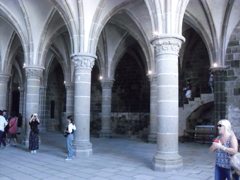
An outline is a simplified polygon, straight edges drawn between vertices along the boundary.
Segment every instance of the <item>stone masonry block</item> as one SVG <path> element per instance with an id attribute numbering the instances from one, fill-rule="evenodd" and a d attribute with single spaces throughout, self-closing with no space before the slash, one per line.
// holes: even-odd
<path id="1" fill-rule="evenodd" d="M 240 60 L 235 60 L 231 62 L 231 67 L 239 67 L 239 66 L 240 62 L 239 64 Z"/>
<path id="2" fill-rule="evenodd" d="M 231 52 L 234 53 L 239 53 L 240 51 L 240 46 L 235 46 L 237 47 L 231 47 Z"/>
<path id="3" fill-rule="evenodd" d="M 235 53 L 233 57 L 233 60 L 240 60 L 240 53 Z"/>
<path id="4" fill-rule="evenodd" d="M 237 78 L 237 76 L 234 76 L 230 77 L 226 77 L 226 81 L 235 81 Z"/>
<path id="5" fill-rule="evenodd" d="M 240 95 L 240 88 L 234 88 L 234 95 Z"/>
<path id="6" fill-rule="evenodd" d="M 232 33 L 231 37 L 230 38 L 230 43 L 232 41 L 236 41 L 237 38 L 237 34 L 236 33 Z"/>
<path id="7" fill-rule="evenodd" d="M 227 66 L 231 66 L 231 61 L 226 61 L 225 64 Z"/>
<path id="8" fill-rule="evenodd" d="M 228 45 L 229 46 L 235 46 L 239 45 L 239 41 L 237 40 L 233 41 L 230 41 Z"/>
<path id="9" fill-rule="evenodd" d="M 240 82 L 236 82 L 236 88 L 240 88 Z"/>
<path id="10" fill-rule="evenodd" d="M 230 54 L 232 52 L 232 48 L 229 48 L 228 46 L 227 50 L 227 54 Z"/>
<path id="11" fill-rule="evenodd" d="M 233 54 L 227 54 L 226 56 L 226 60 L 233 60 Z"/>

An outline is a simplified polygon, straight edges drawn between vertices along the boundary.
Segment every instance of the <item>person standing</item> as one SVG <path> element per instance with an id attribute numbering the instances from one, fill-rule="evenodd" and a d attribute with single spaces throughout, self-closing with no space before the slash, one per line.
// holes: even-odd
<path id="1" fill-rule="evenodd" d="M 225 119 L 218 121 L 218 129 L 219 135 L 212 144 L 210 148 L 210 152 L 216 152 L 216 156 L 215 175 L 215 180 L 226 180 L 224 179 L 231 180 L 239 180 L 239 176 L 235 173 L 231 175 L 230 158 L 230 157 L 238 152 L 238 142 L 236 137 L 234 133 L 231 129 L 231 125 L 229 121 Z"/>
<path id="2" fill-rule="evenodd" d="M 4 147 L 3 148 L 7 147 L 6 146 L 6 143 L 3 139 L 3 137 L 4 129 L 8 122 L 6 120 L 3 115 L 3 111 L 1 109 L 0 112 L 0 148 L 2 143 Z"/>
<path id="3" fill-rule="evenodd" d="M 214 93 L 214 88 L 213 87 L 214 83 L 214 79 L 213 76 L 214 78 L 213 72 L 210 72 L 210 74 L 208 84 L 209 85 L 211 89 L 211 93 Z"/>
<path id="4" fill-rule="evenodd" d="M 32 115 L 30 120 L 29 122 L 30 128 L 29 143 L 29 149 L 31 153 L 36 153 L 39 148 L 39 139 L 38 132 L 39 134 L 38 126 L 40 123 L 40 119 L 39 121 L 38 116 L 36 113 Z"/>
<path id="5" fill-rule="evenodd" d="M 192 96 L 192 91 L 191 93 L 192 86 L 189 79 L 188 81 L 187 79 L 186 88 L 185 86 L 183 90 L 185 90 L 185 97 L 187 98 L 188 102 L 190 101 Z"/>
<path id="6" fill-rule="evenodd" d="M 9 129 L 7 135 L 8 139 L 8 143 L 10 146 L 10 142 L 12 138 L 14 140 L 14 144 L 11 146 L 17 147 L 17 135 L 16 137 L 17 129 L 17 120 L 16 113 L 13 112 L 11 117 L 8 123 L 9 123 Z"/>
<path id="7" fill-rule="evenodd" d="M 7 122 L 9 119 L 9 117 L 6 110 L 3 110 L 3 116 L 6 120 Z"/>
<path id="8" fill-rule="evenodd" d="M 68 133 L 67 138 L 67 147 L 68 153 L 66 161 L 67 160 L 72 160 L 73 156 L 73 150 L 72 143 L 73 145 L 74 136 L 73 134 L 76 129 L 76 127 L 73 123 L 73 118 L 72 116 L 68 116 L 67 119 L 68 125 L 65 131 L 64 132 Z"/>

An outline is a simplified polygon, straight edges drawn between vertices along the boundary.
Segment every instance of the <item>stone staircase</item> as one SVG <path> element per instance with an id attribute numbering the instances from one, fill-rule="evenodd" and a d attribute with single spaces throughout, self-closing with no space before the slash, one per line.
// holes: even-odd
<path id="1" fill-rule="evenodd" d="M 193 101 L 189 101 L 189 103 L 184 105 L 183 107 L 179 107 L 179 134 L 180 136 L 183 135 L 183 132 L 186 127 L 186 120 L 191 114 L 193 112 L 198 108 L 205 104 L 209 103 L 214 101 L 214 94 L 201 94 L 200 97 L 195 97 Z"/>
<path id="2" fill-rule="evenodd" d="M 192 112 L 198 108 L 203 105 L 214 101 L 214 94 L 201 94 L 201 96 L 199 97 L 195 97 L 193 101 L 189 101 L 189 103 L 188 104 L 184 104 L 184 107 L 179 108 L 179 128 L 181 128 L 182 129 L 178 132 L 183 132 L 186 127 L 186 120 L 190 115 Z M 130 133 L 129 137 L 133 139 L 134 138 L 136 138 L 147 139 L 150 132 L 149 131 L 149 127 L 148 127 L 141 130 L 140 130 L 138 134 L 132 135 Z M 180 135 L 182 135 L 181 133 Z"/>

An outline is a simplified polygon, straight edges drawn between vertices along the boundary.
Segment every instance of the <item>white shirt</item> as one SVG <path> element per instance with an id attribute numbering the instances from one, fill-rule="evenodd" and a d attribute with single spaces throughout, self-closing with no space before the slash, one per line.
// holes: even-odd
<path id="1" fill-rule="evenodd" d="M 68 132 L 71 133 L 72 133 L 72 130 L 76 130 L 76 126 L 71 123 L 69 123 L 68 126 Z"/>
<path id="2" fill-rule="evenodd" d="M 8 123 L 5 118 L 1 115 L 0 116 L 0 131 L 4 131 L 4 128 L 7 124 Z"/>

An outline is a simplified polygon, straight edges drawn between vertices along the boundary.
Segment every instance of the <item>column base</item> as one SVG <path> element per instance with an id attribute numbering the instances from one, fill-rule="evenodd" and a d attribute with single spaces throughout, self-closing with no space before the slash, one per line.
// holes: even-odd
<path id="1" fill-rule="evenodd" d="M 38 127 L 38 128 L 41 134 L 41 132 L 46 132 L 46 126 L 42 126 Z"/>
<path id="2" fill-rule="evenodd" d="M 92 156 L 92 144 L 89 142 L 79 142 L 81 143 L 77 142 L 79 143 L 74 143 L 73 147 L 74 147 L 75 152 L 75 156 L 78 157 L 88 157 Z"/>
<path id="3" fill-rule="evenodd" d="M 112 138 L 113 134 L 112 134 L 111 130 L 107 131 L 101 131 L 99 134 L 99 138 Z"/>
<path id="4" fill-rule="evenodd" d="M 153 170 L 156 171 L 165 172 L 178 171 L 182 170 L 183 166 L 182 157 L 180 155 L 176 154 L 174 155 L 163 155 L 159 156 L 159 155 L 153 157 Z"/>
<path id="5" fill-rule="evenodd" d="M 148 143 L 157 143 L 157 134 L 155 133 L 151 133 L 148 137 Z"/>
<path id="6" fill-rule="evenodd" d="M 22 145 L 28 147 L 29 147 L 29 140 L 27 139 L 22 139 Z"/>

